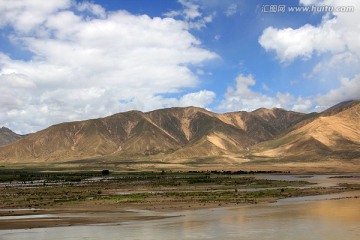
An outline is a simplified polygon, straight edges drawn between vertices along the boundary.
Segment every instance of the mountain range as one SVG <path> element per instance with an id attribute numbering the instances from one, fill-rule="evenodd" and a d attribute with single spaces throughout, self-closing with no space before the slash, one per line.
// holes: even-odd
<path id="1" fill-rule="evenodd" d="M 85 159 L 149 159 L 164 159 L 168 161 L 175 159 L 189 159 L 203 157 L 237 158 L 252 161 L 272 159 L 288 161 L 300 161 L 304 159 L 313 161 L 331 159 L 355 161 L 360 160 L 360 101 L 349 101 L 337 105 L 321 113 L 312 113 L 306 114 L 277 108 L 269 109 L 262 108 L 251 112 L 242 111 L 219 114 L 197 107 L 173 108 L 161 109 L 149 112 L 129 111 L 102 118 L 57 124 L 35 133 L 22 137 L 5 128 L 0 129 L 0 162 L 17 163 L 71 161 Z"/>

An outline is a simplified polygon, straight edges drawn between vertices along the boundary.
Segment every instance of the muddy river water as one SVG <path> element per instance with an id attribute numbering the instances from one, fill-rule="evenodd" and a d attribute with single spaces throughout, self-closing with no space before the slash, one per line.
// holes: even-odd
<path id="1" fill-rule="evenodd" d="M 76 226 L 7 230 L 0 230 L 0 239 L 5 240 L 34 239 L 38 240 L 87 239 L 251 239 L 340 239 L 360 239 L 360 191 L 346 192 L 348 193 L 317 196 L 282 199 L 274 203 L 261 204 L 227 208 L 219 208 L 160 212 L 150 211 L 131 210 L 126 213 L 141 216 L 172 216 L 163 219 L 125 222 Z M 321 186 L 333 186 L 340 182 L 360 183 L 359 177 L 345 178 L 333 178 L 329 175 L 314 176 L 270 175 L 260 175 L 256 177 L 280 180 L 302 180 L 312 181 Z"/>

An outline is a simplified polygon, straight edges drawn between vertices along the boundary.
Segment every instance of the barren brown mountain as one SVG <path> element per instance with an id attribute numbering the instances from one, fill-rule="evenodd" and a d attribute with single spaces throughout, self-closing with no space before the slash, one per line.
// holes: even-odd
<path id="1" fill-rule="evenodd" d="M 146 158 L 150 162 L 152 158 L 175 159 L 199 157 L 220 156 L 249 158 L 250 162 L 255 157 L 284 158 L 290 157 L 300 158 L 304 156 L 319 157 L 357 158 L 359 153 L 360 136 L 359 117 L 359 101 L 354 101 L 336 106 L 320 114 L 313 113 L 306 114 L 274 108 L 270 109 L 259 109 L 252 112 L 237 112 L 218 114 L 199 108 L 194 107 L 161 109 L 145 113 L 138 111 L 132 111 L 116 114 L 108 117 L 83 121 L 62 123 L 32 134 L 25 137 L 16 142 L 0 147 L 0 161 L 12 163 L 41 162 L 63 162 L 69 160 L 92 159 L 99 158 L 106 159 L 133 159 Z"/>
<path id="2" fill-rule="evenodd" d="M 109 155 L 116 156 L 139 156 L 163 154 L 182 157 L 218 155 L 241 152 L 251 146 L 261 141 L 269 139 L 290 127 L 304 118 L 304 114 L 286 111 L 281 109 L 260 109 L 250 113 L 242 112 L 218 114 L 196 107 L 189 107 L 185 108 L 172 108 L 157 110 L 146 113 L 135 111 L 120 113 L 104 118 L 58 124 L 28 136 L 15 143 L 0 148 L 0 161 L 11 162 L 60 161 Z"/>
<path id="3" fill-rule="evenodd" d="M 348 160 L 360 160 L 360 101 L 351 101 L 339 104 L 308 120 L 301 122 L 293 127 L 293 130 L 276 138 L 262 143 L 254 147 L 254 154 L 258 156 L 263 156 L 281 159 L 282 158 L 297 160 L 295 159 L 319 160 L 323 159 Z"/>
<path id="4" fill-rule="evenodd" d="M 0 146 L 6 145 L 16 141 L 24 137 L 16 133 L 5 127 L 1 127 L 3 128 L 0 128 Z"/>

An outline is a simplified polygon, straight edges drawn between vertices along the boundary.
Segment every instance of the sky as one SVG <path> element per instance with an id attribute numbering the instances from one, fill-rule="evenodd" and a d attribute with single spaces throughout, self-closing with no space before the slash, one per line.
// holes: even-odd
<path id="1" fill-rule="evenodd" d="M 57 123 L 97 118 L 131 110 L 151 111 L 159 108 L 194 106 L 205 108 L 218 113 L 276 107 L 301 112 L 321 111 L 342 101 L 360 99 L 360 1 L 356 0 L 116 0 L 97 0 L 89 1 L 67 0 L 0 0 L 0 126 L 5 126 L 21 134 L 35 132 Z"/>

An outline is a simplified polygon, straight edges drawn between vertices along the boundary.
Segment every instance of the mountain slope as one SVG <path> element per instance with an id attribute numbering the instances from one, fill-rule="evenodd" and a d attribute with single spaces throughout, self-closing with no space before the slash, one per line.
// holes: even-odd
<path id="1" fill-rule="evenodd" d="M 355 159 L 360 158 L 360 101 L 353 101 L 333 107 L 325 111 L 309 122 L 296 128 L 288 133 L 275 139 L 260 144 L 254 148 L 256 156 L 261 156 L 293 159 L 297 158 L 320 159 L 326 157 L 330 157 L 334 159 Z"/>
<path id="2" fill-rule="evenodd" d="M 242 129 L 249 135 L 258 142 L 268 140 L 273 138 L 279 134 L 284 132 L 294 125 L 308 118 L 309 115 L 286 110 L 277 108 L 269 109 L 261 108 L 249 113 L 247 112 L 237 112 L 222 114 L 221 119 L 234 125 Z"/>
<path id="3" fill-rule="evenodd" d="M 137 111 L 132 111 L 116 114 L 108 117 L 83 121 L 64 123 L 55 125 L 26 137 L 13 144 L 0 147 L 0 160 L 10 162 L 55 161 L 59 161 L 90 158 L 102 156 L 110 156 L 118 158 L 164 154 L 171 155 L 172 158 L 185 157 L 190 158 L 194 156 L 214 156 L 226 154 L 235 154 L 240 153 L 260 141 L 269 139 L 300 120 L 303 114 L 276 109 L 270 110 L 259 110 L 249 113 L 243 112 L 224 114 L 217 114 L 197 107 L 189 107 L 185 108 L 171 108 L 157 110 L 145 113 Z M 265 115 L 264 111 L 270 112 Z"/>
<path id="4" fill-rule="evenodd" d="M 15 133 L 9 129 L 5 127 L 1 127 L 3 128 L 0 128 L 0 146 L 6 145 L 16 141 L 22 138 L 23 136 L 20 135 Z"/>
<path id="5" fill-rule="evenodd" d="M 248 156 L 263 157 L 278 159 L 322 159 L 326 158 L 349 159 L 355 159 L 359 157 L 360 150 L 359 101 L 354 101 L 341 104 L 327 110 L 320 114 L 316 113 L 306 114 L 274 108 L 270 109 L 258 109 L 252 112 L 235 112 L 218 114 L 199 108 L 194 107 L 161 109 L 145 113 L 138 111 L 132 111 L 120 113 L 103 118 L 57 124 L 36 133 L 26 136 L 11 144 L 0 146 L 0 162 L 62 162 L 70 160 L 101 158 L 105 160 L 144 159 L 151 162 L 154 158 L 166 160 L 224 156 L 236 159 L 244 159 Z"/>

